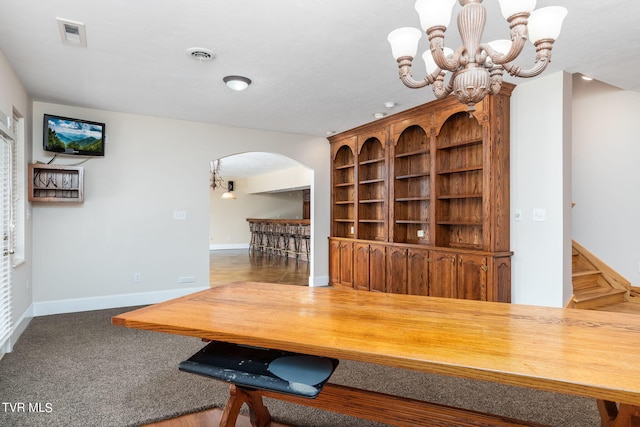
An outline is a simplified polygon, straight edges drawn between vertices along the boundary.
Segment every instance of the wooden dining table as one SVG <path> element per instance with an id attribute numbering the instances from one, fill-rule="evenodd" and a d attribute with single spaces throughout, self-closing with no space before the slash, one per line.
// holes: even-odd
<path id="1" fill-rule="evenodd" d="M 597 400 L 603 426 L 640 426 L 640 316 L 629 314 L 369 292 L 329 287 L 308 287 L 252 282 L 239 282 L 213 288 L 118 315 L 111 319 L 114 325 L 259 347 L 362 362 L 592 398 Z M 265 391 L 255 391 L 261 396 L 267 396 L 399 426 L 508 426 L 536 425 L 529 422 L 328 383 L 316 399 L 307 399 Z M 269 425 L 268 412 L 263 421 L 259 419 L 265 411 L 260 409 L 255 425 Z M 247 396 L 250 409 L 253 396 Z M 237 391 L 232 385 L 231 399 Z"/>

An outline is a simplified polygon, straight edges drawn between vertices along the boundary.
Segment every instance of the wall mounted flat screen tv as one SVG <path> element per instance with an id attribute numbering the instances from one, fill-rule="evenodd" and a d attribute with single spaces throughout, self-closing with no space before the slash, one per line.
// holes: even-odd
<path id="1" fill-rule="evenodd" d="M 45 114 L 44 117 L 43 147 L 45 151 L 53 152 L 62 154 L 88 156 L 104 156 L 105 128 L 105 124 L 97 122 Z"/>

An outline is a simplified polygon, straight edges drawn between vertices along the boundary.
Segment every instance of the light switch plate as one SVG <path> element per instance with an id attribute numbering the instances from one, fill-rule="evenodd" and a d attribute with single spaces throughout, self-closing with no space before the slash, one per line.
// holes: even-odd
<path id="1" fill-rule="evenodd" d="M 186 211 L 182 210 L 174 210 L 173 213 L 173 219 L 176 220 L 185 220 L 187 215 Z"/>
<path id="2" fill-rule="evenodd" d="M 534 208 L 532 214 L 532 219 L 533 221 L 542 222 L 546 220 L 546 210 L 541 208 Z"/>

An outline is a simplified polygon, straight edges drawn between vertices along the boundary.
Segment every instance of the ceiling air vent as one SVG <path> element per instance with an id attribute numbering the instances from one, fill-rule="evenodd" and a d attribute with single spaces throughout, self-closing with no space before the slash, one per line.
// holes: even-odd
<path id="1" fill-rule="evenodd" d="M 205 48 L 194 47 L 187 49 L 187 53 L 194 59 L 201 62 L 209 61 L 215 59 L 216 55 L 210 50 Z"/>
<path id="2" fill-rule="evenodd" d="M 87 47 L 85 27 L 83 23 L 71 21 L 60 18 L 56 18 L 60 36 L 62 43 L 74 46 L 83 47 Z"/>

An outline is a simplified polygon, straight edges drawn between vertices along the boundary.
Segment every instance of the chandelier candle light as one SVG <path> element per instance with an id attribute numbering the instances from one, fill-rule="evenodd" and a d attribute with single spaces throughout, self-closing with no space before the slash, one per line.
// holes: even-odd
<path id="1" fill-rule="evenodd" d="M 456 18 L 463 45 L 454 50 L 444 47 L 444 36 L 450 21 L 455 0 L 416 0 L 415 9 L 419 13 L 421 25 L 429 39 L 430 49 L 422 55 L 428 75 L 421 81 L 413 80 L 411 68 L 422 32 L 415 28 L 398 28 L 388 35 L 394 57 L 398 63 L 400 79 L 408 88 L 421 88 L 431 84 L 436 98 L 441 99 L 453 93 L 460 102 L 468 105 L 469 111 L 474 111 L 476 103 L 481 101 L 487 94 L 497 94 L 501 88 L 503 72 L 507 71 L 512 76 L 528 78 L 537 76 L 545 70 L 550 61 L 553 43 L 559 35 L 563 20 L 567 14 L 567 8 L 556 6 L 546 7 L 535 10 L 536 0 L 499 0 L 502 14 L 511 27 L 511 39 L 493 41 L 486 43 L 481 42 L 486 20 L 486 11 L 481 0 L 457 0 L 463 8 Z M 535 63 L 531 69 L 525 70 L 512 63 L 522 51 L 528 38 L 536 48 Z M 452 73 L 448 83 L 444 82 L 447 70 Z"/>
<path id="2" fill-rule="evenodd" d="M 224 180 L 221 175 L 221 160 L 217 159 L 210 163 L 210 185 L 211 189 L 215 191 L 217 188 L 221 188 L 225 191 L 221 197 L 222 199 L 233 200 L 237 198 L 233 193 L 234 188 L 233 181 L 228 181 L 226 187 L 224 184 Z"/>

